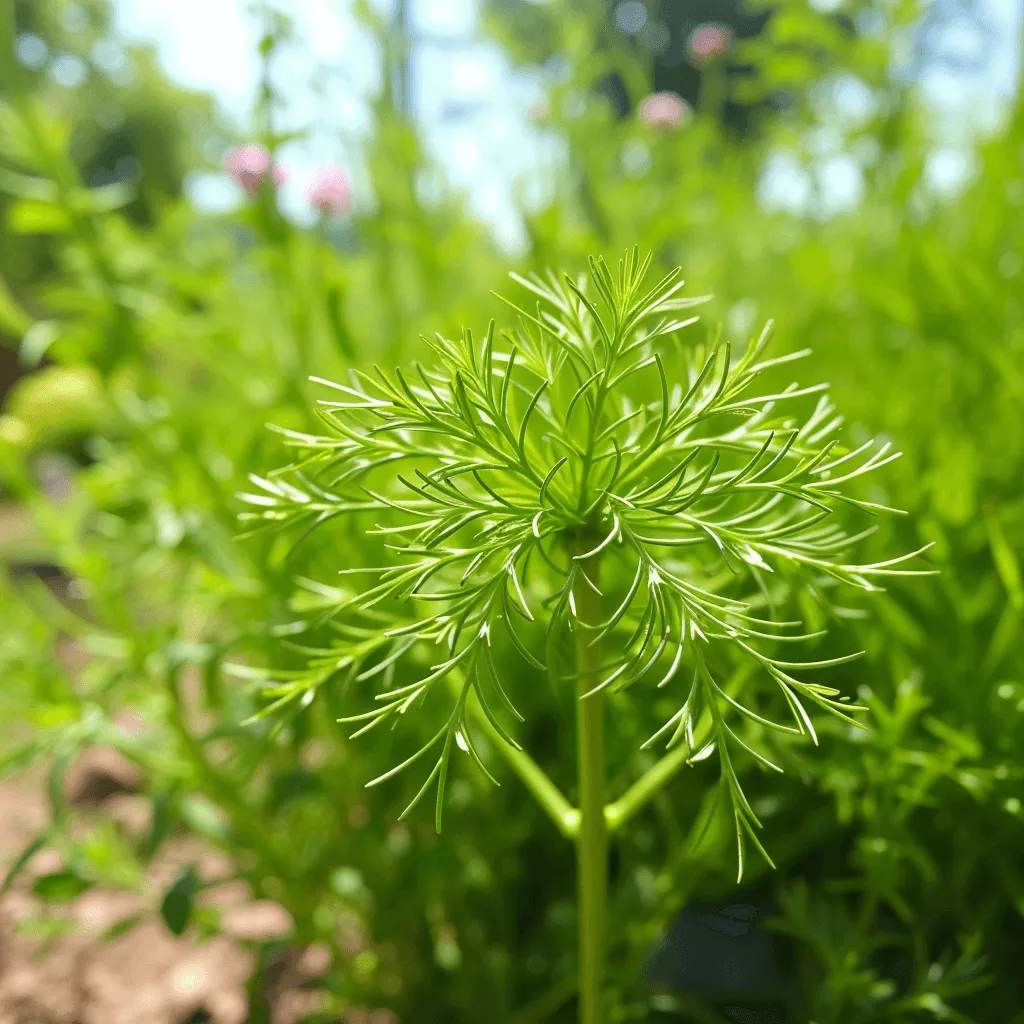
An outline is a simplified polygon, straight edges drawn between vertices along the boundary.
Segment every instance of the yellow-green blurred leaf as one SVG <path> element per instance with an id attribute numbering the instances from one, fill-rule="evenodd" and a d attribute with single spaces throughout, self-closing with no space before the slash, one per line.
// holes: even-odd
<path id="1" fill-rule="evenodd" d="M 0 169 L 0 192 L 22 199 L 33 199 L 48 202 L 54 201 L 57 196 L 57 189 L 55 184 L 46 178 L 40 176 L 19 174 L 5 169 Z"/>
<path id="2" fill-rule="evenodd" d="M 0 276 L 0 331 L 7 333 L 15 337 L 20 337 L 33 326 L 31 318 L 23 309 L 11 293 L 4 280 Z"/>
<path id="3" fill-rule="evenodd" d="M 20 199 L 8 211 L 8 227 L 13 234 L 66 234 L 71 230 L 71 224 L 66 212 L 60 207 L 50 202 L 37 199 Z"/>
<path id="4" fill-rule="evenodd" d="M 30 366 L 38 365 L 41 361 L 50 347 L 59 336 L 59 325 L 54 321 L 39 321 L 26 328 L 19 351 L 19 355 L 23 364 Z"/>
<path id="5" fill-rule="evenodd" d="M 25 424 L 30 432 L 32 443 L 49 443 L 61 438 L 88 433 L 98 422 L 102 407 L 100 378 L 94 369 L 84 366 L 58 366 L 44 368 L 23 378 L 12 389 L 7 402 L 7 412 Z"/>
<path id="6" fill-rule="evenodd" d="M 1017 555 L 1007 540 L 995 511 L 990 507 L 986 507 L 983 512 L 994 563 L 1014 607 L 1018 609 L 1024 607 L 1024 584 Z"/>

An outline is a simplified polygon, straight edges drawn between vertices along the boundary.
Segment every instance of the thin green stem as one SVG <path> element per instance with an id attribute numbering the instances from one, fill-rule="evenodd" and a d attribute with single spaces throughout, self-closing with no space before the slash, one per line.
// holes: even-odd
<path id="1" fill-rule="evenodd" d="M 519 1010 L 512 1019 L 512 1024 L 541 1024 L 552 1016 L 575 994 L 577 987 L 577 981 L 576 977 L 569 976 L 558 983 L 525 1007 Z"/>
<path id="2" fill-rule="evenodd" d="M 605 923 L 608 880 L 607 875 L 608 844 L 605 818 L 604 719 L 604 692 L 583 696 L 593 687 L 593 676 L 600 664 L 600 645 L 592 642 L 591 628 L 600 624 L 600 596 L 593 588 L 599 586 L 599 555 L 580 564 L 591 583 L 581 577 L 573 584 L 577 619 L 578 685 L 577 716 L 577 756 L 580 810 L 580 826 L 577 846 L 579 909 L 579 1024 L 602 1024 L 602 990 L 605 955 Z M 579 550 L 581 554 L 592 549 L 591 539 L 584 534 Z"/>
<path id="3" fill-rule="evenodd" d="M 494 739 L 494 745 L 498 752 L 567 839 L 576 840 L 579 831 L 580 812 L 574 808 L 550 778 L 525 751 L 516 749 L 501 738 L 476 702 L 470 702 L 468 706 L 475 719 L 485 728 Z"/>
<path id="4" fill-rule="evenodd" d="M 15 94 L 22 90 L 22 71 L 15 58 L 15 32 L 13 0 L 0 0 L 0 83 L 6 91 Z"/>
<path id="5" fill-rule="evenodd" d="M 727 96 L 726 68 L 721 58 L 713 58 L 705 68 L 701 77 L 698 105 L 701 113 L 711 118 L 716 126 L 720 124 L 723 118 Z"/>
<path id="6" fill-rule="evenodd" d="M 500 752 L 510 766 L 566 838 L 574 840 L 578 837 L 581 817 L 580 811 L 572 806 L 547 775 L 525 751 L 516 750 L 503 741 L 499 747 Z"/>
<path id="7" fill-rule="evenodd" d="M 287 884 L 292 874 L 292 866 L 278 854 L 261 828 L 253 822 L 254 808 L 245 800 L 235 782 L 220 772 L 207 758 L 201 740 L 192 733 L 187 723 L 187 712 L 180 688 L 180 670 L 170 670 L 164 676 L 165 689 L 170 703 L 168 722 L 177 734 L 186 752 L 211 798 L 227 812 L 231 821 L 231 827 L 243 842 L 248 841 L 252 850 Z"/>
<path id="8" fill-rule="evenodd" d="M 72 234 L 78 239 L 99 280 L 102 292 L 111 312 L 112 327 L 108 332 L 110 344 L 95 356 L 97 367 L 105 377 L 110 375 L 128 347 L 135 353 L 138 347 L 130 315 L 120 298 L 120 283 L 109 253 L 93 217 L 81 211 L 76 195 L 82 187 L 79 173 L 68 153 L 53 146 L 42 111 L 32 97 L 24 95 L 19 91 L 15 96 L 15 110 L 28 136 L 41 172 L 51 179 L 56 189 L 56 200 L 71 225 Z"/>
<path id="9" fill-rule="evenodd" d="M 615 801 L 605 807 L 605 821 L 610 832 L 614 832 L 637 813 L 643 806 L 657 795 L 662 789 L 686 764 L 692 752 L 685 743 L 681 743 L 661 758 Z"/>

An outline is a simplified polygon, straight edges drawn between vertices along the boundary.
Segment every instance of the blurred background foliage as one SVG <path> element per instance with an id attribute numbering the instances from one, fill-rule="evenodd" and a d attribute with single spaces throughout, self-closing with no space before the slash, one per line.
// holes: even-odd
<path id="1" fill-rule="evenodd" d="M 272 64 L 295 40 L 286 11 L 257 5 L 264 76 L 250 125 L 230 124 L 210 98 L 170 83 L 149 49 L 117 39 L 105 2 L 7 1 L 0 44 L 0 327 L 8 379 L 0 432 L 2 603 L 0 630 L 0 771 L 48 777 L 53 819 L 13 867 L 48 845 L 62 851 L 72 897 L 90 886 L 136 887 L 166 836 L 186 829 L 224 851 L 252 893 L 281 902 L 296 922 L 288 944 L 327 943 L 333 959 L 321 982 L 324 1021 L 380 1006 L 405 1021 L 571 1021 L 574 917 L 571 855 L 512 778 L 496 791 L 469 774 L 452 785 L 445 836 L 435 837 L 429 814 L 393 823 L 409 794 L 398 784 L 365 792 L 392 739 L 351 744 L 333 720 L 347 710 L 344 681 L 328 673 L 272 715 L 256 718 L 269 700 L 238 665 L 303 666 L 286 640 L 315 609 L 322 562 L 373 560 L 366 543 L 340 526 L 288 552 L 287 538 L 234 540 L 244 477 L 281 463 L 279 441 L 264 425 L 314 426 L 311 374 L 338 380 L 350 367 L 417 358 L 420 334 L 485 328 L 508 269 L 581 268 L 588 254 L 651 249 L 660 268 L 682 265 L 692 293 L 712 293 L 700 330 L 720 328 L 741 345 L 770 315 L 786 348 L 813 347 L 813 376 L 831 381 L 852 442 L 880 431 L 906 453 L 887 475 L 882 499 L 910 511 L 866 542 L 866 555 L 932 543 L 941 577 L 877 596 L 868 615 L 831 623 L 837 643 L 864 647 L 867 657 L 838 671 L 836 684 L 871 707 L 868 733 L 822 722 L 822 746 L 784 745 L 781 779 L 744 767 L 777 872 L 755 863 L 738 891 L 727 822 L 692 849 L 714 775 L 693 766 L 615 843 L 614 1021 L 1024 1022 L 1024 764 L 1024 493 L 1024 108 L 1018 93 L 959 133 L 952 158 L 947 118 L 922 87 L 918 49 L 941 17 L 982 17 L 986 5 L 887 0 L 670 3 L 488 0 L 478 29 L 543 90 L 528 130 L 551 145 L 516 185 L 523 242 L 513 253 L 446 179 L 410 110 L 404 6 L 351 8 L 376 43 L 381 69 L 363 158 L 370 187 L 343 217 L 296 223 L 281 213 L 269 186 L 224 213 L 198 209 L 182 190 L 186 171 L 216 168 L 228 143 L 254 137 L 274 153 L 292 137 L 280 128 Z M 81 748 L 110 744 L 141 768 L 153 815 L 146 835 L 130 840 L 65 803 L 61 779 Z M 725 903 L 765 926 L 764 970 L 687 967 L 684 923 Z M 525 743 L 556 778 L 569 777 L 564 695 L 534 685 L 521 669 L 534 706 Z M 191 875 L 150 900 L 171 928 L 216 934 L 216 913 L 193 905 Z M 620 787 L 643 769 L 629 704 L 621 706 L 613 780 Z M 731 49 L 707 63 L 686 58 L 686 39 L 708 20 L 731 26 Z M 637 111 L 654 90 L 674 90 L 689 106 L 677 126 L 650 124 Z M 250 1020 L 270 1019 L 254 982 Z M 119 724 L 126 708 L 141 715 L 142 733 Z"/>

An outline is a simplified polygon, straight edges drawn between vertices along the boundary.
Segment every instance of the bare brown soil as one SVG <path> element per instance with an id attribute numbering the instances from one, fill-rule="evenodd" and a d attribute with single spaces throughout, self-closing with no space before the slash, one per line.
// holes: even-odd
<path id="1" fill-rule="evenodd" d="M 60 855 L 51 849 L 37 852 L 10 891 L 0 898 L 0 1024 L 243 1024 L 248 1016 L 246 985 L 254 967 L 253 940 L 287 936 L 293 926 L 283 907 L 266 900 L 253 900 L 244 885 L 229 881 L 212 889 L 209 896 L 219 907 L 223 934 L 202 942 L 193 935 L 173 936 L 156 913 L 160 897 L 182 864 L 195 863 L 204 881 L 229 877 L 230 866 L 223 857 L 189 836 L 171 839 L 152 866 L 141 893 L 91 888 L 65 907 L 45 903 L 31 892 L 35 878 L 61 870 Z M 118 823 L 130 835 L 148 826 L 148 803 L 134 792 L 139 781 L 131 768 L 111 751 L 92 750 L 75 765 L 68 779 L 68 798 Z M 294 1024 L 319 1007 L 319 995 L 307 986 L 328 967 L 327 951 L 311 946 L 284 957 L 267 998 L 274 1024 Z M 0 787 L 0 875 L 48 819 L 42 787 L 27 782 L 1 782 Z M 138 917 L 141 923 L 117 936 L 117 926 Z M 371 1024 L 392 1024 L 394 1017 L 389 1018 Z"/>

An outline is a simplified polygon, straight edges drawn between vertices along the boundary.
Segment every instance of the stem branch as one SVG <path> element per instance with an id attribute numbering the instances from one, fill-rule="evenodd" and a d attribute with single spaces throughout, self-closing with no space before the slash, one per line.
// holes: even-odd
<path id="1" fill-rule="evenodd" d="M 569 976 L 558 983 L 525 1007 L 519 1010 L 512 1019 L 512 1024 L 541 1024 L 552 1016 L 575 994 L 577 987 L 577 978 Z"/>
<path id="2" fill-rule="evenodd" d="M 605 807 L 605 819 L 609 831 L 614 832 L 639 811 L 685 766 L 692 752 L 686 743 L 681 743 L 661 758 L 615 801 Z"/>
<path id="3" fill-rule="evenodd" d="M 468 706 L 475 719 L 494 737 L 494 747 L 552 820 L 564 837 L 575 841 L 579 832 L 580 812 L 574 808 L 542 768 L 523 750 L 517 750 L 500 737 L 482 710 L 476 702 L 469 702 Z"/>

